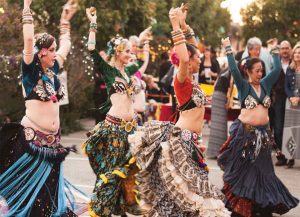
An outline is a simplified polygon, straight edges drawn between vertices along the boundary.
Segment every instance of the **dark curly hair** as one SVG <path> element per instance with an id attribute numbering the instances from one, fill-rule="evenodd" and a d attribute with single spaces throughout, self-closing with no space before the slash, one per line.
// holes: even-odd
<path id="1" fill-rule="evenodd" d="M 41 34 L 36 34 L 35 37 L 35 46 L 38 50 L 39 51 L 43 48 L 47 48 L 47 49 L 52 45 L 55 40 L 55 38 L 51 35 L 47 33 L 39 33 Z"/>

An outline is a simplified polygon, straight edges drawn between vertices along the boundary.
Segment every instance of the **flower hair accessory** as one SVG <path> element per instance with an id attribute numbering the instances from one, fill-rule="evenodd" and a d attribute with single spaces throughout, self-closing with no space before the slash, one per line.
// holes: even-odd
<path id="1" fill-rule="evenodd" d="M 46 56 L 48 52 L 48 49 L 46 48 L 42 48 L 41 51 L 42 56 Z"/>
<path id="2" fill-rule="evenodd" d="M 175 49 L 174 48 L 171 52 L 171 63 L 174 65 L 179 66 L 179 59 L 176 53 Z"/>
<path id="3" fill-rule="evenodd" d="M 116 51 L 121 52 L 125 49 L 125 42 L 128 40 L 118 35 L 117 35 L 113 38 L 107 43 L 108 49 L 107 51 L 108 55 L 112 55 L 115 54 Z"/>

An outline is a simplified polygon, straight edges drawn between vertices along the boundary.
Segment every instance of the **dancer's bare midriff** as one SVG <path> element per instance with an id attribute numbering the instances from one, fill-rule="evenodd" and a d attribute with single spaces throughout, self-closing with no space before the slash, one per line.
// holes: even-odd
<path id="1" fill-rule="evenodd" d="M 25 115 L 22 120 L 21 124 L 26 127 L 30 127 L 36 130 L 49 134 L 49 133 L 53 134 L 57 133 L 60 127 L 59 110 L 59 103 L 57 102 L 55 103 L 51 101 L 47 101 L 45 102 L 37 100 L 28 100 L 25 102 L 26 110 Z"/>
<path id="2" fill-rule="evenodd" d="M 131 98 L 126 94 L 123 94 L 117 93 L 112 95 L 111 95 L 110 99 L 111 99 L 112 106 L 109 111 L 108 114 L 115 117 L 120 118 L 127 121 L 131 121 L 134 117 L 134 113 L 133 102 Z"/>
<path id="3" fill-rule="evenodd" d="M 186 111 L 180 112 L 180 116 L 178 120 L 175 125 L 181 128 L 182 129 L 186 129 L 193 132 L 200 134 L 202 131 L 204 115 L 205 111 L 205 107 L 203 106 L 201 107 L 197 107 Z"/>
<path id="4" fill-rule="evenodd" d="M 247 124 L 254 126 L 262 126 L 268 124 L 269 120 L 268 111 L 268 109 L 259 104 L 259 105 L 252 109 L 243 109 L 242 108 L 241 113 L 238 118 L 242 123 Z"/>

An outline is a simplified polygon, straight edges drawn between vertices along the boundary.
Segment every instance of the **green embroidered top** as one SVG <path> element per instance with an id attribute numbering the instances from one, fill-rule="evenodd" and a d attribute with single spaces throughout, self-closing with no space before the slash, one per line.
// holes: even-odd
<path id="1" fill-rule="evenodd" d="M 111 96 L 110 91 L 112 87 L 115 82 L 116 77 L 118 77 L 123 78 L 126 82 L 126 80 L 118 69 L 110 65 L 100 56 L 98 51 L 95 49 L 91 51 L 90 52 L 94 62 L 94 66 L 103 76 L 103 78 L 107 88 L 107 92 L 109 96 L 107 100 L 100 108 L 100 112 L 103 113 L 107 113 L 108 111 L 111 107 L 110 94 Z M 143 62 L 142 60 L 137 60 L 136 62 L 130 65 L 125 67 L 125 72 L 128 76 L 129 77 L 138 71 L 141 66 L 142 66 Z"/>

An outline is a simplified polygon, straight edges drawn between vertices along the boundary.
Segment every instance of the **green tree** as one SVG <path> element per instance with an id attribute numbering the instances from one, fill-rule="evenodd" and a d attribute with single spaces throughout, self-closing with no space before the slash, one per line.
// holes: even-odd
<path id="1" fill-rule="evenodd" d="M 102 1 L 90 0 L 80 0 L 78 12 L 71 21 L 71 27 L 72 51 L 63 67 L 68 73 L 69 105 L 62 106 L 61 111 L 62 127 L 65 131 L 68 126 L 76 126 L 75 120 L 87 114 L 93 108 L 92 91 L 93 85 L 91 71 L 93 67 L 88 60 L 89 55 L 85 46 L 86 40 L 84 37 L 88 36 L 89 23 L 85 14 L 85 7 L 96 6 L 98 18 L 98 23 L 97 46 L 101 49 L 106 49 L 106 44 L 109 39 L 117 33 L 126 36 L 134 34 L 138 35 L 141 31 L 150 25 L 156 23 L 152 20 L 157 20 L 164 16 L 158 12 L 159 18 L 157 19 L 156 15 L 157 9 L 163 10 L 164 1 L 160 2 L 157 0 L 153 1 L 147 0 L 106 0 Z M 22 93 L 20 82 L 20 64 L 23 45 L 21 17 L 23 4 L 23 0 L 0 0 L 0 6 L 5 12 L 0 11 L 0 80 L 1 84 L 0 89 L 0 115 L 11 115 L 12 112 L 19 114 L 18 117 L 14 117 L 13 120 L 17 120 L 24 114 L 24 104 L 21 93 Z M 66 0 L 51 1 L 47 0 L 34 1 L 32 7 L 35 25 L 35 33 L 45 31 L 53 35 L 58 39 L 59 33 L 59 21 L 62 10 L 62 6 L 66 3 Z M 164 28 L 160 29 L 161 21 L 160 24 L 153 27 L 158 31 L 164 31 Z M 166 29 L 169 25 L 162 25 Z"/>
<path id="2" fill-rule="evenodd" d="M 216 0 L 212 1 L 208 0 L 190 0 L 186 2 L 188 2 L 189 8 L 187 22 L 194 30 L 196 35 L 199 36 L 201 42 L 211 46 L 216 47 L 220 45 L 221 38 L 225 36 L 229 29 L 231 21 L 230 15 L 227 9 L 221 8 L 220 4 L 221 4 L 222 0 Z M 174 0 L 173 6 L 180 6 L 182 0 Z"/>
<path id="3" fill-rule="evenodd" d="M 276 37 L 280 40 L 289 40 L 292 44 L 296 43 L 299 39 L 300 33 L 300 16 L 299 12 L 300 8 L 299 0 L 259 0 L 254 2 L 241 12 L 243 19 L 244 25 L 242 29 L 242 33 L 243 37 L 247 39 L 254 36 L 261 38 L 263 42 L 266 42 L 268 39 Z"/>

